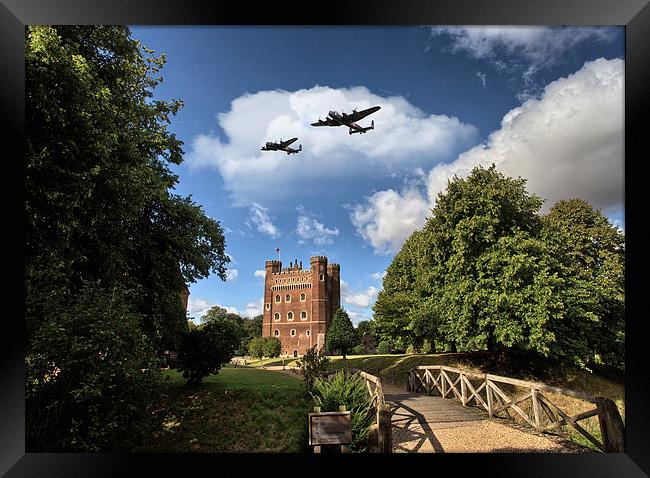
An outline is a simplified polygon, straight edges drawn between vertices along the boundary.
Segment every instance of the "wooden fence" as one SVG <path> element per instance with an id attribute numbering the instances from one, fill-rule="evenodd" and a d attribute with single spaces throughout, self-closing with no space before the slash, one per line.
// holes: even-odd
<path id="1" fill-rule="evenodd" d="M 489 374 L 477 374 L 442 365 L 420 366 L 409 371 L 407 377 L 407 391 L 424 391 L 430 395 L 434 392 L 438 392 L 442 398 L 456 398 L 465 406 L 471 405 L 484 409 L 488 412 L 490 418 L 504 414 L 510 417 L 508 410 L 512 410 L 529 425 L 540 432 L 557 432 L 562 426 L 570 425 L 599 449 L 604 452 L 624 452 L 624 424 L 615 403 L 610 399 L 538 383 Z M 593 409 L 571 416 L 541 392 L 556 393 L 580 399 L 595 405 Z M 593 416 L 598 416 L 602 440 L 599 440 L 581 426 L 578 422 Z M 512 398 L 507 395 L 498 384 L 505 384 L 524 388 L 525 392 Z M 529 401 L 530 406 L 528 412 L 523 409 L 523 404 Z M 474 385 L 469 379 L 474 379 Z M 480 384 L 475 382 L 480 379 Z"/>
<path id="2" fill-rule="evenodd" d="M 385 400 L 381 379 L 378 377 L 370 374 L 358 369 L 343 369 L 347 372 L 357 372 L 364 378 L 366 387 L 371 398 L 371 406 L 375 408 L 376 414 L 377 433 L 379 453 L 392 453 L 392 434 L 390 410 Z M 337 371 L 326 372 L 327 376 Z"/>

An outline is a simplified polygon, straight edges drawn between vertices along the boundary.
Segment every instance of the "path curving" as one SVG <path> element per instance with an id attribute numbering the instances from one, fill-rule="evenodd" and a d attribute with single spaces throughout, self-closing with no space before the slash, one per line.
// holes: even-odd
<path id="1" fill-rule="evenodd" d="M 475 407 L 464 407 L 457 401 L 420 393 L 406 392 L 397 386 L 386 384 L 384 388 L 385 399 L 391 410 L 392 421 L 393 451 L 397 453 L 486 452 L 567 453 L 584 452 L 589 450 L 559 437 L 536 432 L 501 419 L 490 419 L 486 413 Z"/>

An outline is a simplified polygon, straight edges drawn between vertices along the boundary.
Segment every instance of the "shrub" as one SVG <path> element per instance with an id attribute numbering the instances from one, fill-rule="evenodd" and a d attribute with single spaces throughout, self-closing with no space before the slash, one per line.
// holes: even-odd
<path id="1" fill-rule="evenodd" d="M 301 359 L 297 361 L 299 372 L 302 375 L 306 390 L 309 392 L 313 389 L 314 380 L 328 370 L 330 360 L 323 351 L 319 351 L 316 346 L 313 346 L 303 355 Z"/>
<path id="2" fill-rule="evenodd" d="M 356 346 L 355 346 L 352 351 L 354 355 L 364 355 L 366 352 L 364 345 L 360 344 Z"/>
<path id="3" fill-rule="evenodd" d="M 241 339 L 241 330 L 236 323 L 226 318 L 219 318 L 206 323 L 199 328 L 189 331 L 182 340 L 178 355 L 178 370 L 182 371 L 182 376 L 188 379 L 188 384 L 199 384 L 206 375 L 216 374 L 223 364 L 228 363 L 232 358 Z"/>
<path id="4" fill-rule="evenodd" d="M 44 306 L 45 313 L 27 348 L 26 361 L 26 415 L 26 452 L 113 452 L 128 451 L 140 441 L 155 424 L 150 408 L 156 403 L 162 378 L 159 368 L 162 364 L 139 327 L 140 316 L 133 311 L 131 293 L 120 289 L 103 290 L 96 286 L 87 285 L 75 296 L 56 299 L 49 298 Z"/>
<path id="5" fill-rule="evenodd" d="M 380 354 L 389 354 L 391 351 L 392 346 L 391 342 L 386 340 L 382 340 L 378 345 L 377 349 L 377 353 Z"/>
<path id="6" fill-rule="evenodd" d="M 350 373 L 342 370 L 336 373 L 332 379 L 316 379 L 314 389 L 311 394 L 315 406 L 321 407 L 322 412 L 339 411 L 339 406 L 344 405 L 347 411 L 351 412 L 352 441 L 350 445 L 350 452 L 363 452 L 368 450 L 369 428 L 374 423 L 374 414 L 371 405 L 371 398 L 368 393 L 364 379 L 357 373 Z"/>

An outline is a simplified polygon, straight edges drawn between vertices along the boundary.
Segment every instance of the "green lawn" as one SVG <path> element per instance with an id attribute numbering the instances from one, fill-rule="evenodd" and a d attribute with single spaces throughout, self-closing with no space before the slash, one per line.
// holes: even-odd
<path id="1" fill-rule="evenodd" d="M 309 404 L 298 379 L 283 373 L 243 367 L 220 369 L 219 374 L 206 377 L 199 386 L 189 387 L 185 385 L 186 380 L 175 370 L 163 372 L 167 376 L 166 397 L 159 412 L 164 431 L 151 436 L 147 443 L 139 452 L 301 452 L 307 449 L 307 420 Z"/>

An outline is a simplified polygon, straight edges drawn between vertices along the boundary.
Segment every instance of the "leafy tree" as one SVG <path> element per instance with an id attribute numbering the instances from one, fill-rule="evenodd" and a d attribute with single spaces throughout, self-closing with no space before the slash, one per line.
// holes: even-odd
<path id="1" fill-rule="evenodd" d="M 25 200 L 26 256 L 25 260 L 27 363 L 27 376 L 40 373 L 31 366 L 36 363 L 60 363 L 75 368 L 70 362 L 62 361 L 40 344 L 61 318 L 57 311 L 67 304 L 72 308 L 89 287 L 109 293 L 116 287 L 132 291 L 119 296 L 135 317 L 152 353 L 175 348 L 188 329 L 187 321 L 179 296 L 185 285 L 214 272 L 225 280 L 225 240 L 219 223 L 208 217 L 191 199 L 170 193 L 178 179 L 168 166 L 182 163 L 182 144 L 167 127 L 183 103 L 178 100 L 155 100 L 153 90 L 163 79 L 158 75 L 166 59 L 131 38 L 127 26 L 28 26 L 25 33 L 26 115 Z M 27 428 L 66 426 L 62 423 L 40 419 L 40 408 L 72 403 L 71 391 L 86 387 L 82 374 L 60 369 L 70 380 L 65 388 L 53 388 L 57 393 L 37 397 L 44 389 L 36 387 L 26 409 Z M 60 429 L 39 432 L 38 448 L 44 450 L 65 444 L 67 450 L 93 448 L 92 443 L 73 438 L 86 432 L 62 428 L 68 437 L 59 436 Z M 102 417 L 102 406 L 69 408 L 81 428 Z M 73 327 L 66 330 L 71 343 L 102 343 L 101 327 L 95 327 L 83 336 Z M 107 433 L 117 436 L 129 428 L 121 418 L 109 422 Z M 129 355 L 109 354 L 105 360 L 135 364 Z M 116 442 L 96 437 L 96 446 L 108 452 Z M 109 374 L 98 374 L 97 388 L 111 383 Z M 122 410 L 136 424 L 132 411 L 140 409 L 140 402 Z M 111 394 L 106 392 L 103 400 L 111 401 Z"/>
<path id="2" fill-rule="evenodd" d="M 390 354 L 392 349 L 392 345 L 390 341 L 388 340 L 381 340 L 377 347 L 377 353 L 382 354 Z"/>
<path id="3" fill-rule="evenodd" d="M 311 392 L 315 380 L 328 370 L 330 359 L 325 354 L 323 350 L 317 349 L 317 346 L 313 346 L 297 361 L 297 365 L 299 372 L 303 378 L 303 380 L 307 392 Z"/>
<path id="4" fill-rule="evenodd" d="M 46 304 L 48 313 L 47 320 L 38 329 L 26 357 L 26 450 L 31 452 L 73 451 L 94 452 L 105 450 L 127 451 L 146 435 L 153 425 L 151 410 L 159 395 L 162 363 L 155 356 L 150 342 L 139 327 L 139 317 L 129 299 L 129 292 L 119 288 L 108 290 L 96 285 L 87 285 L 70 300 L 53 297 Z"/>
<path id="5" fill-rule="evenodd" d="M 177 358 L 178 362 L 178 369 L 182 372 L 182 376 L 188 379 L 188 384 L 200 384 L 203 378 L 212 374 L 217 374 L 222 365 L 227 363 L 232 359 L 241 338 L 241 329 L 234 321 L 221 317 L 207 322 L 201 327 L 188 332 L 181 343 Z"/>
<path id="6" fill-rule="evenodd" d="M 332 351 L 337 350 L 341 350 L 344 360 L 346 354 L 358 343 L 359 339 L 352 323 L 348 315 L 343 308 L 339 308 L 335 313 L 327 333 L 326 341 L 328 350 Z"/>
<path id="7" fill-rule="evenodd" d="M 239 347 L 237 351 L 237 355 L 245 355 L 248 351 L 248 346 L 251 340 L 258 337 L 262 337 L 262 327 L 263 315 L 259 315 L 253 318 L 244 318 L 242 326 L 243 332 L 243 336 Z"/>
<path id="8" fill-rule="evenodd" d="M 366 349 L 363 344 L 358 344 L 352 349 L 352 353 L 355 355 L 362 355 L 366 353 Z"/>
<path id="9" fill-rule="evenodd" d="M 264 337 L 257 337 L 253 339 L 248 343 L 248 351 L 251 356 L 257 358 L 261 361 L 265 355 L 265 342 Z"/>
<path id="10" fill-rule="evenodd" d="M 580 365 L 587 366 L 603 364 L 620 368 L 624 368 L 625 248 L 624 235 L 598 211 L 585 201 L 578 199 L 558 201 L 544 218 L 544 238 L 558 259 L 560 272 L 566 286 L 560 292 L 563 305 L 563 320 L 552 323 L 552 331 L 556 338 L 556 343 L 552 349 L 552 355 L 567 356 Z"/>
<path id="11" fill-rule="evenodd" d="M 281 341 L 277 337 L 264 337 L 264 355 L 271 358 L 278 357 L 281 351 Z"/>

